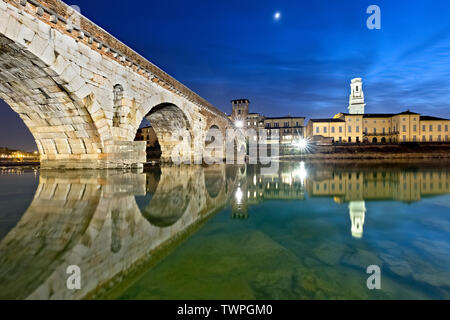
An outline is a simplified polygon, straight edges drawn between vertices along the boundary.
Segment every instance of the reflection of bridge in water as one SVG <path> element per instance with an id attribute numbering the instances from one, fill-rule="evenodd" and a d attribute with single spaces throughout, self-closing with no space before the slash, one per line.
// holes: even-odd
<path id="1" fill-rule="evenodd" d="M 94 171 L 52 172 L 42 170 L 38 189 L 30 206 L 16 226 L 0 241 L 0 299 L 77 299 L 88 297 L 95 298 L 137 272 L 140 266 L 149 263 L 155 254 L 173 248 L 191 234 L 214 213 L 225 206 L 234 186 L 235 168 L 219 165 L 206 168 L 196 167 L 163 167 L 158 172 L 144 173 L 110 173 Z M 69 265 L 78 265 L 81 270 L 81 290 L 69 291 L 66 286 L 67 275 L 66 270 Z M 148 189 L 152 199 L 139 208 L 136 200 L 145 198 Z"/>
<path id="2" fill-rule="evenodd" d="M 202 226 L 207 219 L 230 202 L 234 218 L 248 218 L 248 207 L 269 200 L 305 200 L 316 197 L 330 197 L 339 203 L 348 202 L 351 225 L 351 232 L 354 237 L 362 237 L 366 210 L 366 201 L 393 200 L 408 202 L 419 200 L 423 197 L 450 193 L 448 168 L 435 168 L 421 169 L 398 167 L 372 169 L 306 165 L 302 163 L 280 163 L 280 169 L 272 175 L 262 175 L 256 166 L 231 166 L 219 165 L 206 168 L 199 166 L 163 167 L 148 173 L 132 172 L 73 171 L 69 172 L 42 171 L 34 199 L 28 209 L 17 224 L 0 242 L 0 299 L 70 299 L 112 297 L 130 284 L 154 263 L 159 261 L 173 249 Z M 71 291 L 66 288 L 67 268 L 72 264 L 81 268 L 81 290 Z"/>
<path id="3" fill-rule="evenodd" d="M 400 166 L 371 168 L 367 167 L 330 166 L 324 165 L 316 166 L 312 165 L 306 166 L 304 162 L 296 163 L 285 163 L 281 162 L 279 170 L 275 174 L 261 175 L 258 166 L 247 166 L 244 173 L 240 174 L 239 185 L 232 203 L 233 217 L 238 218 L 248 218 L 248 205 L 255 205 L 263 201 L 272 200 L 305 200 L 306 196 L 313 197 L 332 197 L 336 203 L 348 202 L 352 236 L 359 238 L 362 237 L 366 210 L 365 201 L 373 201 L 390 200 L 406 202 L 420 201 L 423 197 L 450 194 L 450 169 L 430 167 L 426 169 Z"/>

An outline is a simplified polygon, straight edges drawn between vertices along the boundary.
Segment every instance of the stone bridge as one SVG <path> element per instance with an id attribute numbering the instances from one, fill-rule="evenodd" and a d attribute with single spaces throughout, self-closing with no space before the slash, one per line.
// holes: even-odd
<path id="1" fill-rule="evenodd" d="M 35 138 L 41 157 L 41 167 L 46 168 L 115 168 L 141 166 L 145 159 L 145 142 L 134 141 L 137 130 L 145 117 L 150 121 L 157 135 L 161 148 L 163 161 L 169 161 L 175 145 L 182 141 L 187 147 L 179 155 L 193 161 L 201 161 L 205 145 L 205 135 L 210 128 L 218 128 L 225 136 L 225 130 L 231 125 L 226 115 L 192 91 L 67 5 L 58 0 L 0 0 L 0 96 L 23 120 Z"/>
<path id="2" fill-rule="evenodd" d="M 148 265 L 158 261 L 196 231 L 214 214 L 226 205 L 235 190 L 237 167 L 221 164 L 206 168 L 202 166 L 163 166 L 160 173 L 146 173 L 97 170 L 79 171 L 42 170 L 40 174 L 39 185 L 32 203 L 13 229 L 0 242 L 0 299 L 73 299 L 109 297 L 116 286 L 132 283 L 138 277 L 148 269 Z M 78 265 L 81 271 L 81 290 L 68 290 L 66 286 L 67 277 L 66 268 L 71 265 Z"/>

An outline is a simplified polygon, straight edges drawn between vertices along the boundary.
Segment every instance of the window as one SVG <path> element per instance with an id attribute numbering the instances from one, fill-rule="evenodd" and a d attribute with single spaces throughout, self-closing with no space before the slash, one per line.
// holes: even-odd
<path id="1" fill-rule="evenodd" d="M 403 142 L 406 142 L 406 137 L 407 136 L 403 135 Z"/>
<path id="2" fill-rule="evenodd" d="M 414 134 L 413 138 L 413 142 L 414 142 L 418 141 L 416 140 L 416 136 Z"/>
<path id="3" fill-rule="evenodd" d="M 439 141 L 440 143 L 441 139 L 441 135 L 438 135 L 437 141 Z"/>
<path id="4" fill-rule="evenodd" d="M 406 125 L 403 125 L 402 128 L 403 132 L 406 132 Z"/>
<path id="5" fill-rule="evenodd" d="M 352 142 L 352 138 L 350 136 L 348 139 L 349 144 L 350 143 Z"/>
<path id="6" fill-rule="evenodd" d="M 366 128 L 368 127 L 364 128 L 364 133 L 367 134 L 368 132 L 368 128 Z"/>
<path id="7" fill-rule="evenodd" d="M 279 127 L 279 123 L 277 122 L 275 122 L 275 127 Z"/>
<path id="8" fill-rule="evenodd" d="M 382 131 L 383 134 L 385 134 L 385 128 L 383 128 Z"/>
<path id="9" fill-rule="evenodd" d="M 432 132 L 433 130 L 433 129 L 432 125 L 429 125 L 429 131 Z"/>
<path id="10" fill-rule="evenodd" d="M 424 134 L 422 137 L 422 141 L 425 142 L 426 142 L 426 138 Z"/>
<path id="11" fill-rule="evenodd" d="M 373 132 L 374 132 L 375 135 L 377 132 L 377 131 L 375 127 Z"/>
<path id="12" fill-rule="evenodd" d="M 351 133 L 352 131 L 351 126 L 348 126 L 348 132 Z"/>
<path id="13" fill-rule="evenodd" d="M 422 131 L 426 132 L 424 131 L 426 131 L 426 126 L 424 125 L 422 125 Z"/>
<path id="14" fill-rule="evenodd" d="M 445 131 L 448 132 L 448 125 L 445 125 Z"/>
<path id="15" fill-rule="evenodd" d="M 289 122 L 284 122 L 284 127 L 289 127 Z"/>
<path id="16" fill-rule="evenodd" d="M 417 126 L 415 125 L 413 125 L 413 131 L 416 132 L 417 128 Z"/>
<path id="17" fill-rule="evenodd" d="M 359 133 L 359 126 L 356 126 L 356 132 Z"/>
<path id="18" fill-rule="evenodd" d="M 339 126 L 339 133 L 342 133 L 342 126 Z"/>
<path id="19" fill-rule="evenodd" d="M 316 129 L 316 132 L 317 134 L 321 132 L 318 130 L 320 130 L 318 126 Z"/>
<path id="20" fill-rule="evenodd" d="M 441 125 L 438 125 L 438 130 L 437 128 L 438 132 L 441 132 Z"/>
<path id="21" fill-rule="evenodd" d="M 331 127 L 331 133 L 335 133 L 335 127 Z"/>
<path id="22" fill-rule="evenodd" d="M 429 141 L 432 142 L 433 140 L 432 135 L 429 136 Z"/>
<path id="23" fill-rule="evenodd" d="M 327 127 L 324 127 L 323 130 L 324 133 L 327 133 Z"/>

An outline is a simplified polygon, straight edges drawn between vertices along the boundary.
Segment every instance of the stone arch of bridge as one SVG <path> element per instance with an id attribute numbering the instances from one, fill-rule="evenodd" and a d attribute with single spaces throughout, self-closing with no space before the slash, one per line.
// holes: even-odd
<path id="1" fill-rule="evenodd" d="M 137 113 L 142 117 L 137 117 L 133 125 L 133 139 L 136 134 L 139 127 L 143 119 L 147 119 L 154 130 L 161 148 L 161 160 L 165 162 L 171 162 L 173 149 L 177 148 L 178 154 L 183 158 L 189 156 L 191 161 L 193 154 L 194 134 L 192 118 L 186 104 L 171 98 L 167 98 L 161 101 L 158 97 L 153 97 L 141 105 Z"/>
<path id="2" fill-rule="evenodd" d="M 21 118 L 32 134 L 36 142 L 41 158 L 41 164 L 44 168 L 47 162 L 56 160 L 61 162 L 73 160 L 89 160 L 89 154 L 99 155 L 104 152 L 103 140 L 99 131 L 110 130 L 104 122 L 105 114 L 98 106 L 98 102 L 87 85 L 80 82 L 83 90 L 76 90 L 67 82 L 62 74 L 53 66 L 49 67 L 43 60 L 18 43 L 0 34 L 0 59 L 1 63 L 0 96 Z M 93 118 L 91 111 L 95 109 L 99 112 L 95 114 L 97 121 Z M 65 69 L 72 68 L 69 64 Z"/>

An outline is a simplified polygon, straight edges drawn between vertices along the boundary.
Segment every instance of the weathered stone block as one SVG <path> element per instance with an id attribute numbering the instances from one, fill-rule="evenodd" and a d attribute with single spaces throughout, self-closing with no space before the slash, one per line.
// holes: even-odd
<path id="1" fill-rule="evenodd" d="M 21 25 L 18 20 L 14 17 L 9 15 L 7 27 L 6 28 L 5 35 L 12 40 L 17 41 L 19 40 L 18 37 L 20 31 Z"/>
<path id="2" fill-rule="evenodd" d="M 55 55 L 54 47 L 50 45 L 48 45 L 40 57 L 43 62 L 49 66 L 53 65 L 55 61 L 56 58 Z"/>

